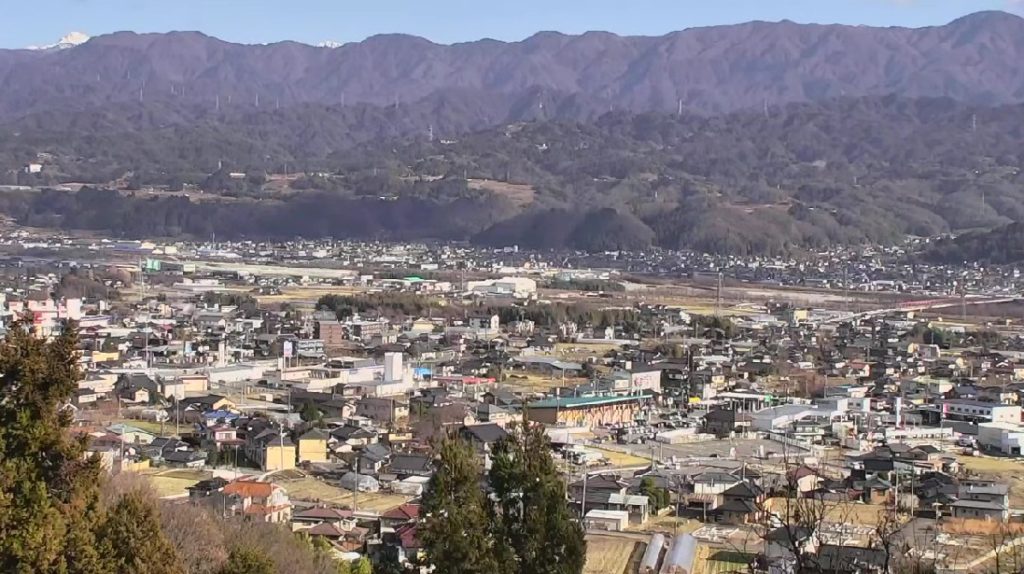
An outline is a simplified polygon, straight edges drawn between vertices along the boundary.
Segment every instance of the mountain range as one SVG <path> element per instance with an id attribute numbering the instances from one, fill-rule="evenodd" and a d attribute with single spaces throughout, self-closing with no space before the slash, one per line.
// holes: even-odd
<path id="1" fill-rule="evenodd" d="M 917 29 L 759 22 L 683 30 L 658 37 L 626 37 L 598 31 L 575 36 L 546 31 L 519 42 L 485 40 L 444 46 L 412 35 L 384 35 L 334 48 L 321 48 L 293 42 L 259 45 L 232 44 L 193 31 L 158 34 L 118 33 L 96 37 L 69 50 L 0 50 L 0 120 L 39 111 L 85 109 L 141 99 L 204 106 L 287 106 L 313 103 L 400 106 L 428 100 L 436 107 L 453 100 L 483 110 L 484 122 L 552 118 L 587 119 L 612 110 L 672 112 L 681 105 L 688 110 L 711 115 L 743 108 L 852 96 L 887 95 L 945 97 L 978 104 L 1014 103 L 1024 99 L 1024 18 L 1001 12 L 980 12 L 942 26 Z"/>
<path id="2" fill-rule="evenodd" d="M 1024 18 L 987 11 L 932 28 L 878 28 L 762 22 L 686 30 L 660 37 L 543 33 L 513 44 L 489 40 L 447 46 L 408 36 L 381 36 L 333 48 L 291 43 L 240 46 L 193 32 L 158 34 L 117 33 L 46 50 L 0 50 L 0 183 L 38 188 L 73 182 L 89 184 L 85 191 L 10 191 L 0 195 L 0 212 L 25 226 L 96 230 L 123 236 L 317 237 L 326 235 L 382 239 L 439 239 L 549 249 L 642 249 L 654 246 L 734 253 L 780 253 L 854 243 L 893 243 L 905 237 L 969 233 L 971 244 L 940 243 L 931 257 L 944 258 L 982 249 L 1000 236 L 983 232 L 1024 220 Z"/>

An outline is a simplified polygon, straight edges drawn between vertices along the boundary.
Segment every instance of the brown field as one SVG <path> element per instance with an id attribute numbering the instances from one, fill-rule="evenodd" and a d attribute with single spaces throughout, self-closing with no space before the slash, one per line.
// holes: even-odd
<path id="1" fill-rule="evenodd" d="M 290 499 L 312 502 L 324 502 L 343 506 L 351 508 L 353 504 L 353 493 L 346 489 L 334 486 L 310 477 L 305 477 L 297 480 L 283 480 L 278 483 L 287 490 Z M 379 512 L 385 512 L 409 501 L 410 497 L 382 492 L 376 493 L 358 493 L 356 500 L 359 510 L 365 510 Z"/>
<path id="2" fill-rule="evenodd" d="M 570 343 L 557 343 L 555 346 L 555 353 L 560 359 L 568 361 L 581 361 L 594 356 L 600 357 L 609 352 L 619 349 L 619 345 L 602 343 L 592 344 Z"/>
<path id="3" fill-rule="evenodd" d="M 725 574 L 744 573 L 749 571 L 749 565 L 754 556 L 742 552 L 718 549 L 704 545 L 700 545 L 696 562 L 700 565 L 694 568 L 696 574 L 702 572 L 706 574 Z"/>
<path id="4" fill-rule="evenodd" d="M 1024 535 L 1024 524 L 1018 523 L 1002 523 L 990 520 L 986 520 L 943 518 L 940 525 L 941 530 L 946 533 L 971 536 L 980 536 L 996 534 L 1001 534 L 1019 536 Z"/>
<path id="5" fill-rule="evenodd" d="M 855 503 L 827 503 L 826 512 L 826 521 L 838 524 L 850 524 L 864 526 L 873 526 L 877 524 L 880 513 L 892 511 L 885 506 Z M 786 511 L 784 498 L 771 498 L 766 501 L 766 508 L 782 516 Z M 790 508 L 791 512 L 796 510 L 795 506 Z"/>
<path id="6" fill-rule="evenodd" d="M 609 449 L 593 446 L 587 447 L 598 451 L 609 460 L 611 466 L 618 467 L 626 467 L 648 465 L 651 461 L 649 458 L 638 456 Z"/>
<path id="7" fill-rule="evenodd" d="M 593 535 L 587 535 L 587 550 L 586 563 L 584 569 L 584 574 L 623 574 L 629 565 L 631 557 L 638 543 L 633 540 L 611 536 Z"/>
<path id="8" fill-rule="evenodd" d="M 126 419 L 115 420 L 113 424 L 123 424 L 135 427 L 148 432 L 153 433 L 159 436 L 162 431 L 166 433 L 174 433 L 174 420 L 169 423 L 164 423 L 163 429 L 161 429 L 161 423 L 140 420 Z"/>
<path id="9" fill-rule="evenodd" d="M 535 191 L 533 187 L 529 185 L 508 183 L 494 180 L 480 179 L 468 179 L 467 184 L 470 189 L 480 190 L 484 190 L 506 198 L 520 206 L 528 205 L 534 201 Z"/>
<path id="10" fill-rule="evenodd" d="M 166 470 L 162 469 L 149 469 L 140 473 L 147 478 L 158 497 L 166 497 L 183 495 L 187 494 L 187 488 L 197 483 L 201 480 L 209 479 L 213 476 L 212 472 L 181 469 Z"/>
<path id="11" fill-rule="evenodd" d="M 255 297 L 261 305 L 288 303 L 294 305 L 312 308 L 323 295 L 339 294 L 337 295 L 358 293 L 359 290 L 351 287 L 331 286 L 312 286 L 308 287 L 290 287 L 282 289 L 280 295 L 259 295 Z"/>
<path id="12" fill-rule="evenodd" d="M 564 379 L 558 378 L 553 379 L 549 377 L 522 373 L 508 374 L 502 384 L 503 387 L 516 392 L 530 393 L 537 392 L 547 392 L 555 387 L 563 387 L 569 389 L 575 386 L 586 383 L 588 379 L 582 378 L 568 378 Z"/>
<path id="13" fill-rule="evenodd" d="M 665 534 L 687 534 L 692 533 L 699 529 L 703 525 L 700 521 L 684 518 L 678 518 L 672 514 L 664 516 L 660 516 L 652 515 L 650 519 L 642 525 L 630 525 L 630 530 L 633 530 L 653 533 L 657 532 Z"/>

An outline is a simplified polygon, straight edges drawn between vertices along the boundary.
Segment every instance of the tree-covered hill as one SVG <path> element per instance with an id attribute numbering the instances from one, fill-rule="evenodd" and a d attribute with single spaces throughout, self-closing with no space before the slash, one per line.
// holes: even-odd
<path id="1" fill-rule="evenodd" d="M 893 243 L 908 235 L 925 236 L 999 227 L 1023 219 L 1024 106 L 970 107 L 947 99 L 846 98 L 717 116 L 609 113 L 589 122 L 547 121 L 521 122 L 430 140 L 427 130 L 395 127 L 396 111 L 368 107 L 364 115 L 354 118 L 319 107 L 197 120 L 168 117 L 168 128 L 138 116 L 126 124 L 112 118 L 98 119 L 89 131 L 70 125 L 55 133 L 21 123 L 18 137 L 0 138 L 0 160 L 16 166 L 31 151 L 52 153 L 43 174 L 17 176 L 22 184 L 119 178 L 121 193 L 5 195 L 0 208 L 24 224 L 103 230 L 121 235 L 186 235 L 236 237 L 336 236 L 393 239 L 435 238 L 548 248 L 637 249 L 651 245 L 739 253 L 768 253 L 862 242 Z M 206 190 L 202 201 L 137 189 L 155 185 L 178 187 L 189 182 Z M 305 171 L 304 177 L 283 180 L 266 173 Z M 246 172 L 244 180 L 228 176 L 229 170 Z M 209 164 L 209 157 L 220 157 L 224 169 Z"/>

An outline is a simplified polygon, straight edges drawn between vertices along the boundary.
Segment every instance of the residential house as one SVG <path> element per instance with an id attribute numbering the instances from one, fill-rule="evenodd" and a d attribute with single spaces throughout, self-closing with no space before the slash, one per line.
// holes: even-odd
<path id="1" fill-rule="evenodd" d="M 127 444 L 142 445 L 148 445 L 156 438 L 155 434 L 150 432 L 128 424 L 118 423 L 105 428 L 107 432 L 120 438 L 121 441 Z"/>
<path id="2" fill-rule="evenodd" d="M 395 454 L 391 459 L 388 468 L 389 472 L 402 477 L 411 476 L 428 477 L 432 475 L 434 470 L 432 461 L 430 457 L 425 455 L 405 454 Z"/>
<path id="3" fill-rule="evenodd" d="M 294 530 L 298 530 L 308 528 L 323 523 L 338 523 L 344 520 L 351 519 L 354 513 L 350 510 L 323 506 L 317 506 L 292 513 L 291 520 Z"/>
<path id="4" fill-rule="evenodd" d="M 729 488 L 721 493 L 721 503 L 714 508 L 713 515 L 717 521 L 729 524 L 742 524 L 757 521 L 761 513 L 760 508 L 765 499 L 765 492 L 758 486 L 748 481 L 743 481 Z"/>
<path id="5" fill-rule="evenodd" d="M 179 450 L 165 454 L 163 461 L 166 465 L 173 468 L 202 469 L 206 463 L 206 453 L 193 450 Z"/>
<path id="6" fill-rule="evenodd" d="M 511 415 L 508 410 L 496 405 L 490 404 L 482 403 L 476 406 L 476 418 L 481 422 L 488 423 L 492 423 L 504 428 L 511 419 Z"/>
<path id="7" fill-rule="evenodd" d="M 470 442 L 479 453 L 489 453 L 495 444 L 499 441 L 508 436 L 508 432 L 501 426 L 495 423 L 487 423 L 483 424 L 467 425 L 462 427 L 459 431 L 460 436 L 470 441 Z"/>
<path id="8" fill-rule="evenodd" d="M 951 504 L 952 513 L 955 518 L 967 518 L 992 520 L 1004 522 L 1009 519 L 1009 504 L 1008 485 L 986 480 L 961 480 L 959 486 L 957 500 Z"/>
<path id="9" fill-rule="evenodd" d="M 389 461 L 392 454 L 390 448 L 380 443 L 375 443 L 366 446 L 359 450 L 356 456 L 355 463 L 355 469 L 362 474 L 376 474 L 380 472 Z"/>
<path id="10" fill-rule="evenodd" d="M 298 439 L 298 462 L 325 463 L 329 461 L 328 452 L 328 441 L 329 435 L 322 430 L 314 428 L 301 435 Z"/>
<path id="11" fill-rule="evenodd" d="M 409 416 L 409 405 L 402 401 L 392 398 L 363 397 L 356 402 L 356 415 L 368 418 L 382 425 L 396 423 L 403 420 L 407 420 Z"/>
<path id="12" fill-rule="evenodd" d="M 728 437 L 732 433 L 740 429 L 740 427 L 749 426 L 750 422 L 750 415 L 746 413 L 741 413 L 734 409 L 720 408 L 716 408 L 708 412 L 704 418 L 705 432 L 712 434 L 719 438 Z"/>
<path id="13" fill-rule="evenodd" d="M 360 426 L 348 425 L 332 429 L 329 434 L 328 444 L 334 451 L 351 451 L 352 449 L 375 443 L 378 441 L 379 436 L 377 432 Z"/>
<path id="14" fill-rule="evenodd" d="M 231 482 L 224 486 L 220 493 L 211 497 L 222 499 L 214 501 L 214 508 L 222 510 L 225 514 L 234 516 L 239 515 L 256 521 L 280 523 L 288 521 L 291 516 L 292 506 L 288 497 L 283 488 L 273 483 L 247 479 L 240 479 Z"/>
<path id="15" fill-rule="evenodd" d="M 287 434 L 269 426 L 261 432 L 248 438 L 245 448 L 245 453 L 249 460 L 254 462 L 264 471 L 275 471 L 291 469 L 295 468 L 296 460 L 296 447 Z"/>
<path id="16" fill-rule="evenodd" d="M 187 488 L 190 500 L 198 501 L 202 501 L 216 494 L 220 493 L 229 481 L 220 477 L 214 477 L 209 479 L 203 480 Z"/>

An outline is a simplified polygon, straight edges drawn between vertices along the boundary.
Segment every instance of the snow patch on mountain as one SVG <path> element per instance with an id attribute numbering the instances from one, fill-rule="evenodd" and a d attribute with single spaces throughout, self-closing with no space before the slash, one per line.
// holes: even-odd
<path id="1" fill-rule="evenodd" d="M 58 50 L 62 50 L 76 47 L 90 40 L 90 36 L 81 32 L 71 32 L 60 39 L 57 43 L 40 46 L 30 46 L 26 48 L 32 50 L 45 51 Z"/>

